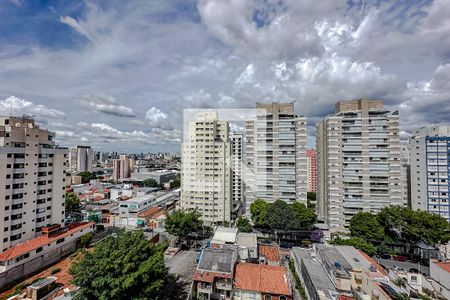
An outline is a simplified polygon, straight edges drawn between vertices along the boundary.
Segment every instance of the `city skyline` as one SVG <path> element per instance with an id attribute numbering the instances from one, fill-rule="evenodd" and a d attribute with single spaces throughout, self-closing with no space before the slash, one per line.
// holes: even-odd
<path id="1" fill-rule="evenodd" d="M 258 103 L 297 101 L 296 113 L 308 117 L 308 148 L 314 145 L 314 128 L 317 121 L 332 112 L 336 101 L 364 98 L 381 99 L 389 111 L 399 110 L 401 138 L 405 139 L 415 129 L 436 123 L 449 123 L 450 55 L 446 49 L 450 30 L 448 18 L 449 6 L 443 1 L 416 1 L 404 3 L 337 1 L 324 2 L 319 5 L 311 1 L 242 2 L 238 1 L 156 1 L 149 5 L 147 1 L 121 1 L 95 2 L 6 0 L 0 4 L 0 101 L 0 115 L 33 114 L 42 127 L 56 132 L 56 142 L 65 146 L 87 144 L 98 150 L 132 151 L 137 152 L 179 151 L 182 137 L 183 108 L 252 108 Z"/>

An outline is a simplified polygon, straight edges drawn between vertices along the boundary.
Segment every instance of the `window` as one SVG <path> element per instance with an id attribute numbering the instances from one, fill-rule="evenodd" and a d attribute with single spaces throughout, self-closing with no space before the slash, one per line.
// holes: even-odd
<path id="1" fill-rule="evenodd" d="M 43 251 L 43 247 L 39 247 L 36 249 L 36 253 L 38 253 L 42 251 Z M 37 232 L 37 229 L 36 230 Z"/>
<path id="2" fill-rule="evenodd" d="M 64 242 L 65 239 L 63 238 L 59 239 L 56 241 L 56 244 L 60 244 L 60 243 Z"/>

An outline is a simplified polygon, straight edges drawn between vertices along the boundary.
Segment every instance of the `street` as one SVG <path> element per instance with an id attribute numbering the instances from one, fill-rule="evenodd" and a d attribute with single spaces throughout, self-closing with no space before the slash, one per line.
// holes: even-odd
<path id="1" fill-rule="evenodd" d="M 388 268 L 392 268 L 396 266 L 406 271 L 409 271 L 409 269 L 414 268 L 419 270 L 424 274 L 428 276 L 429 274 L 429 267 L 420 265 L 417 263 L 410 262 L 406 261 L 407 262 L 394 261 L 396 260 L 381 259 L 375 258 L 376 261 L 380 264 Z"/>

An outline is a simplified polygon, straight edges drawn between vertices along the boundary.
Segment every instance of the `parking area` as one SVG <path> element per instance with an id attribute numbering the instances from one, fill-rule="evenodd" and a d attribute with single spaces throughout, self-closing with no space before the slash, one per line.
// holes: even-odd
<path id="1" fill-rule="evenodd" d="M 408 271 L 412 268 L 420 270 L 420 272 L 428 276 L 429 274 L 429 267 L 420 265 L 417 263 L 410 262 L 406 261 L 404 262 L 393 260 L 392 260 L 377 258 L 376 261 L 380 264 L 388 268 L 394 268 L 394 266 L 396 266 L 406 271 Z"/>

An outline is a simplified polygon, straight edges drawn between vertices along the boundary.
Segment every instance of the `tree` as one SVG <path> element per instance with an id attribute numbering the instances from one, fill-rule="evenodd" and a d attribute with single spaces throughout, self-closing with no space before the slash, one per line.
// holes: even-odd
<path id="1" fill-rule="evenodd" d="M 269 206 L 269 208 L 267 212 L 266 223 L 271 229 L 287 230 L 291 230 L 293 226 L 293 222 L 295 218 L 295 214 L 291 207 L 286 202 L 281 200 L 276 200 L 273 204 Z"/>
<path id="2" fill-rule="evenodd" d="M 162 298 L 165 287 L 170 280 L 170 276 L 164 262 L 164 253 L 166 245 L 155 245 L 148 242 L 142 231 L 122 231 L 115 237 L 110 236 L 97 244 L 92 252 L 84 252 L 84 257 L 74 263 L 70 269 L 70 273 L 73 277 L 72 283 L 79 288 L 74 295 L 74 300 L 85 299 L 155 299 Z"/>
<path id="3" fill-rule="evenodd" d="M 66 212 L 70 212 L 79 210 L 81 206 L 81 203 L 78 196 L 75 193 L 71 192 L 69 193 L 67 193 L 65 199 L 65 208 Z"/>
<path id="4" fill-rule="evenodd" d="M 316 192 L 307 192 L 307 200 L 314 201 L 316 201 Z"/>
<path id="5" fill-rule="evenodd" d="M 236 225 L 239 231 L 242 232 L 252 232 L 252 226 L 249 219 L 245 217 L 242 216 L 238 218 Z"/>
<path id="6" fill-rule="evenodd" d="M 147 187 L 158 187 L 160 186 L 158 182 L 154 179 L 153 178 L 149 178 L 144 180 L 143 179 L 144 186 Z"/>
<path id="7" fill-rule="evenodd" d="M 297 202 L 293 202 L 295 203 L 291 204 L 291 208 L 293 211 L 294 218 L 291 221 L 290 229 L 295 230 L 309 230 L 313 228 L 317 220 L 317 217 L 312 208 L 307 208 L 303 203 Z"/>
<path id="8" fill-rule="evenodd" d="M 346 245 L 355 247 L 355 248 L 363 251 L 369 255 L 371 255 L 371 256 L 376 254 L 376 248 L 372 243 L 368 242 L 363 239 L 358 237 L 354 237 L 346 239 L 340 237 L 336 237 L 331 243 L 331 244 L 340 245 Z"/>
<path id="9" fill-rule="evenodd" d="M 200 215 L 197 211 L 193 210 L 194 211 L 188 211 L 176 210 L 175 212 L 167 216 L 165 222 L 165 228 L 169 234 L 176 236 L 182 239 L 186 239 L 191 233 L 198 232 L 202 227 L 203 223 L 200 219 Z"/>
<path id="10" fill-rule="evenodd" d="M 380 224 L 389 238 L 395 241 L 402 241 L 412 243 L 418 242 L 422 238 L 428 242 L 434 244 L 446 244 L 450 239 L 450 223 L 441 216 L 424 211 L 414 211 L 408 208 L 397 206 L 390 206 L 382 209 L 377 215 L 377 219 Z"/>
<path id="11" fill-rule="evenodd" d="M 376 215 L 372 214 L 368 212 L 359 212 L 355 215 L 354 215 L 350 221 L 349 229 L 352 237 L 359 237 L 363 239 L 374 241 L 380 241 L 384 240 L 384 228 L 380 224 L 377 219 Z"/>
<path id="12" fill-rule="evenodd" d="M 181 184 L 181 179 L 179 174 L 174 180 L 170 182 L 170 188 L 172 189 L 179 188 Z"/>
<path id="13" fill-rule="evenodd" d="M 84 171 L 79 173 L 78 172 L 78 176 L 81 176 L 82 178 L 82 183 L 86 183 L 91 182 L 89 181 L 97 178 L 96 175 L 88 171 Z"/>
<path id="14" fill-rule="evenodd" d="M 253 222 L 256 227 L 265 227 L 266 225 L 266 220 L 267 214 L 270 204 L 265 201 L 261 199 L 257 199 L 250 205 L 251 218 Z"/>

